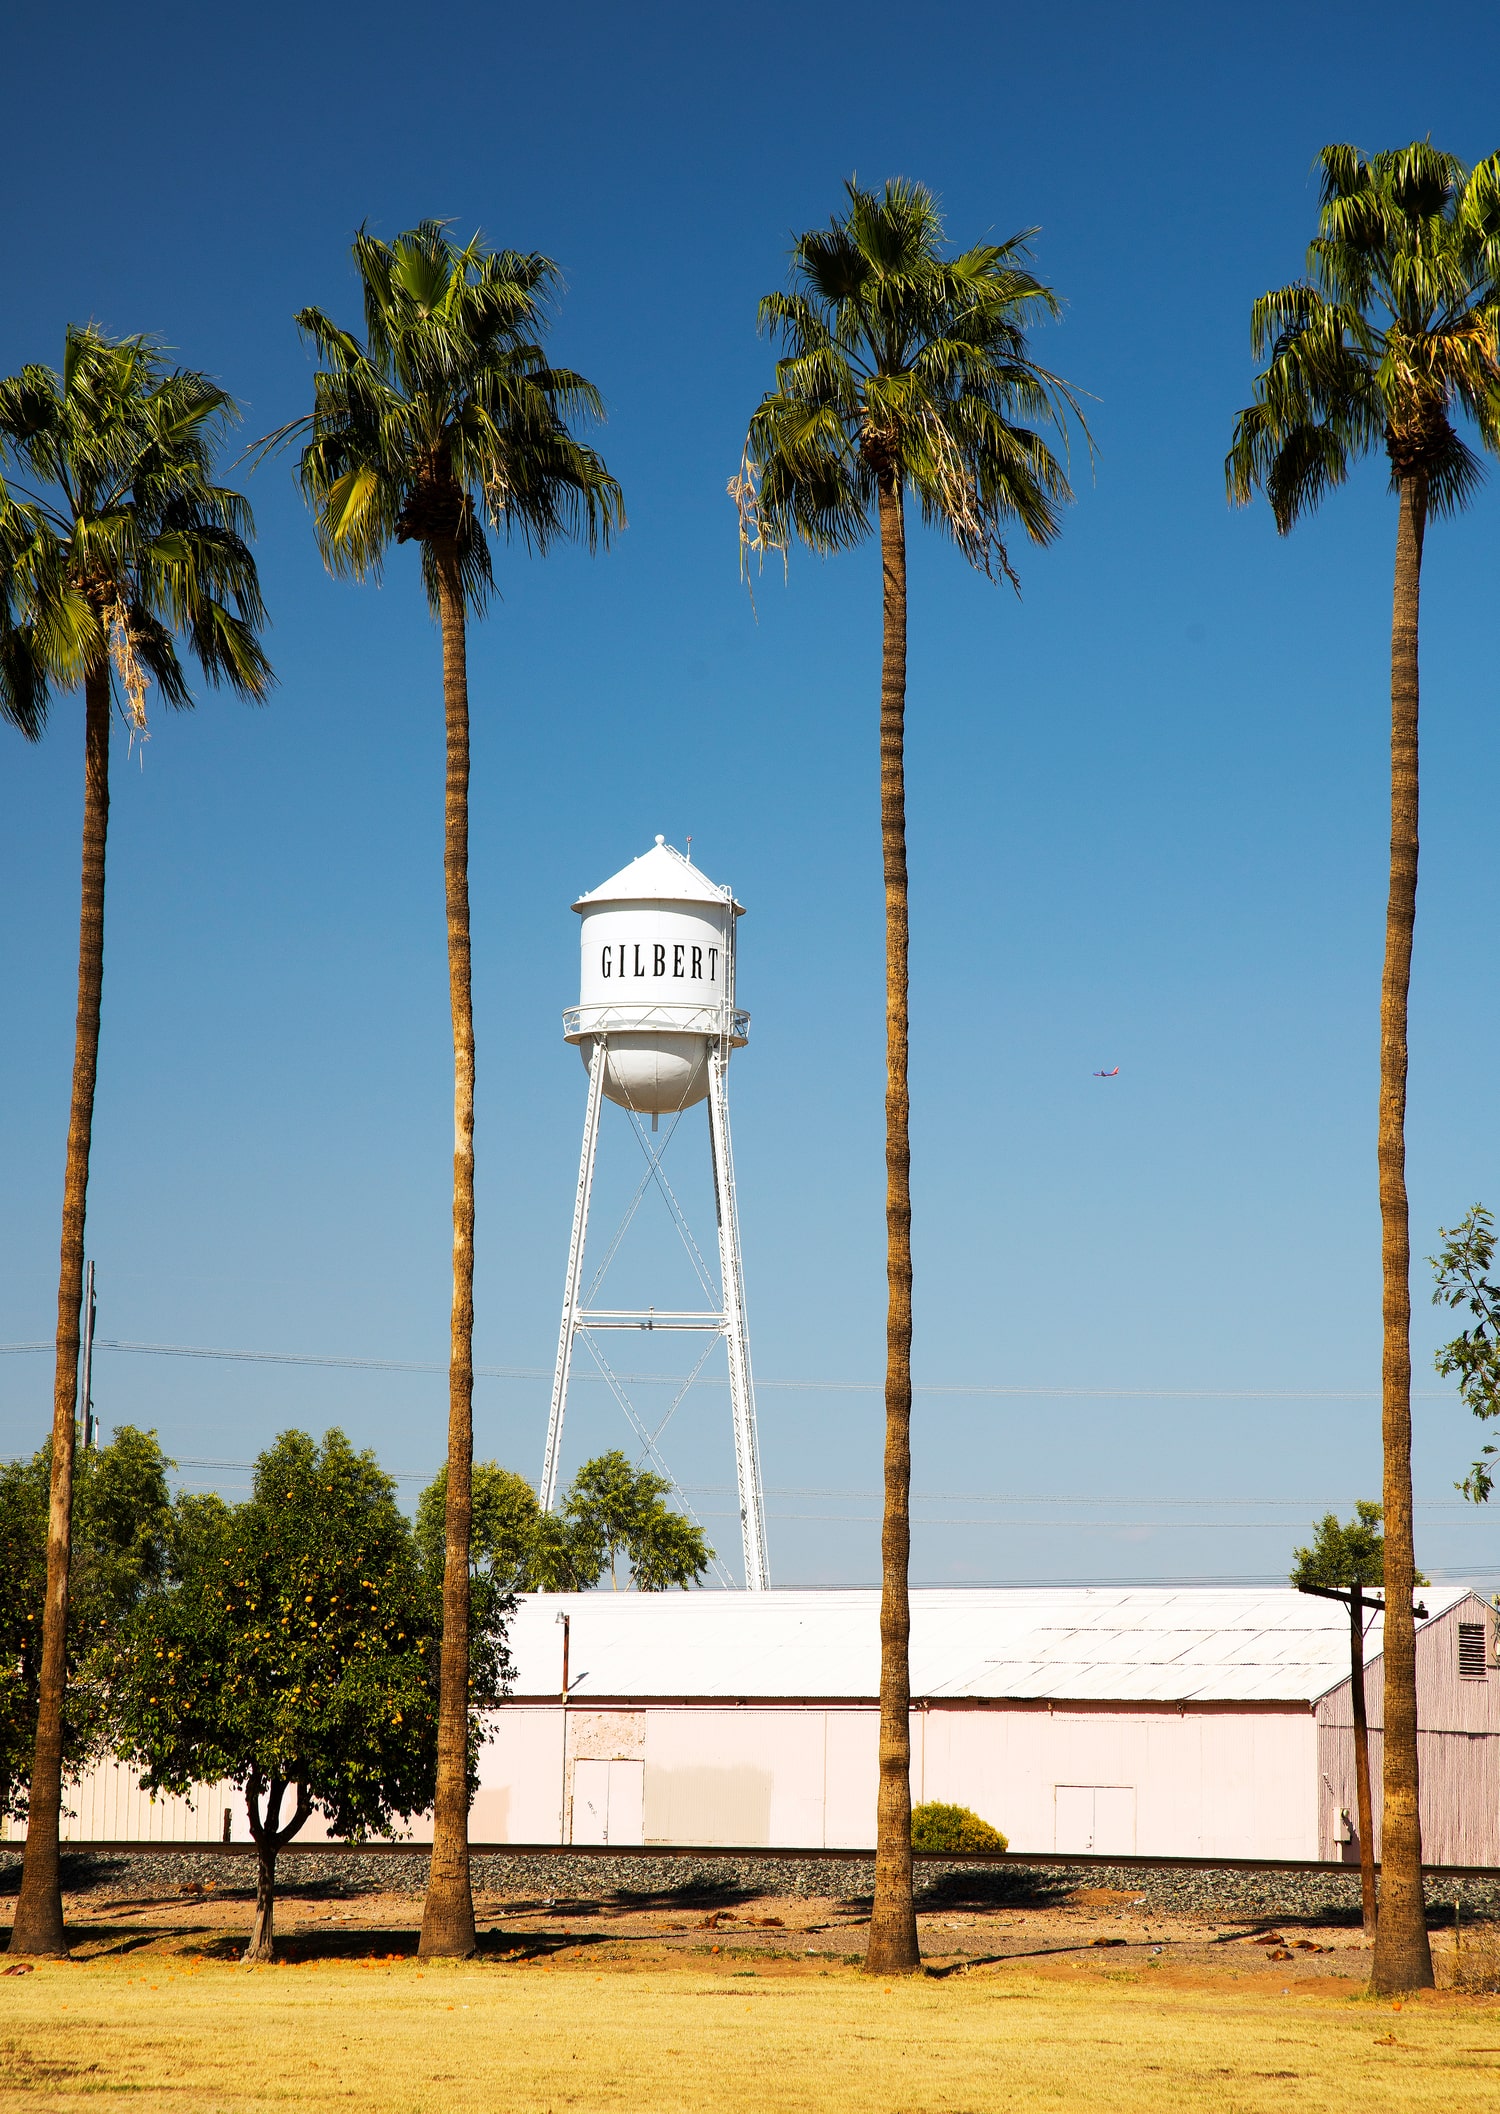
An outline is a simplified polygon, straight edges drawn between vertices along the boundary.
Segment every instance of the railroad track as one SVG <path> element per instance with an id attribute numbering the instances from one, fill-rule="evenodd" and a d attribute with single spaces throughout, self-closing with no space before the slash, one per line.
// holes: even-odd
<path id="1" fill-rule="evenodd" d="M 1358 1884 L 1358 1865 L 1312 1860 L 1121 1854 L 977 1852 L 962 1855 L 918 1852 L 913 1861 L 919 1870 L 1067 1871 L 1256 1874 L 1284 1874 L 1311 1879 L 1346 1878 Z M 584 1864 L 674 1863 L 795 1864 L 872 1864 L 874 1847 L 821 1848 L 754 1845 L 616 1845 L 471 1842 L 470 1857 L 524 1861 L 574 1860 Z M 108 1840 L 64 1841 L 62 1855 L 81 1858 L 170 1857 L 247 1858 L 256 1854 L 253 1842 Z M 281 1857 L 316 1856 L 343 1859 L 425 1858 L 431 1852 L 429 1843 L 396 1841 L 348 1842 L 292 1842 Z M 1500 1866 L 1426 1864 L 1423 1869 L 1428 1882 L 1463 1880 L 1500 1884 Z M 0 1860 L 20 1859 L 25 1841 L 0 1841 Z"/>

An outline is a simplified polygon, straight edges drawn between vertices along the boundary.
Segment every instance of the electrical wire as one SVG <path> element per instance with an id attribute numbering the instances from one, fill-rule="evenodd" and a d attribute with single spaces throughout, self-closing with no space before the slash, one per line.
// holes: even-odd
<path id="1" fill-rule="evenodd" d="M 918 1382 L 912 1388 L 916 1395 L 1023 1399 L 1183 1401 L 1374 1401 L 1380 1399 L 1378 1389 L 1245 1389 L 1042 1386 Z M 97 1337 L 94 1348 L 122 1354 L 301 1367 L 446 1375 L 447 1363 L 142 1342 Z M 756 1390 L 883 1394 L 884 1382 L 872 1381 L 756 1378 Z M 551 1379 L 551 1369 L 501 1365 L 475 1365 L 475 1377 L 511 1381 Z M 677 1385 L 681 1375 L 657 1373 L 624 1373 L 616 1376 L 629 1384 Z M 0 1343 L 0 1355 L 51 1352 L 51 1342 Z M 1412 1399 L 1449 1399 L 1445 1391 L 1415 1391 Z M 728 1385 L 723 1376 L 708 1376 L 699 1385 Z M 579 1375 L 598 1384 L 601 1375 Z"/>

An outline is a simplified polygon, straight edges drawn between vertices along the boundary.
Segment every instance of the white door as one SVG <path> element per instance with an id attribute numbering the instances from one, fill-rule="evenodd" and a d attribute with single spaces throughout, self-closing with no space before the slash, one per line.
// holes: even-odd
<path id="1" fill-rule="evenodd" d="M 1059 1853 L 1088 1854 L 1132 1854 L 1135 1846 L 1134 1787 L 1057 1785 L 1055 1789 L 1055 1848 Z"/>
<path id="2" fill-rule="evenodd" d="M 643 1838 L 644 1763 L 640 1760 L 581 1758 L 574 1764 L 572 1842 L 580 1844 L 642 1844 Z"/>
<path id="3" fill-rule="evenodd" d="M 1094 1802 L 1093 1788 L 1058 1784 L 1055 1788 L 1055 1849 L 1061 1853 L 1091 1852 L 1093 1848 Z"/>
<path id="4" fill-rule="evenodd" d="M 1094 1787 L 1094 1850 L 1101 1854 L 1133 1854 L 1135 1849 L 1135 1790 L 1131 1787 Z"/>
<path id="5" fill-rule="evenodd" d="M 616 1845 L 638 1845 L 643 1844 L 644 1764 L 642 1760 L 615 1759 L 608 1763 L 608 1808 L 606 1841 Z"/>
<path id="6" fill-rule="evenodd" d="M 608 1840 L 608 1797 L 610 1762 L 598 1759 L 578 1759 L 574 1766 L 571 1841 L 581 1844 L 606 1844 Z"/>

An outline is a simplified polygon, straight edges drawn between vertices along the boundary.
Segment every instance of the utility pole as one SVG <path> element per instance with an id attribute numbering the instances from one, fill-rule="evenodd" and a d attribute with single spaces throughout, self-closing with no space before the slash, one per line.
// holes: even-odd
<path id="1" fill-rule="evenodd" d="M 1383 1597 L 1366 1598 L 1362 1584 L 1357 1581 L 1347 1589 L 1299 1583 L 1297 1591 L 1337 1601 L 1348 1608 L 1350 1620 L 1351 1689 L 1363 1926 L 1366 1937 L 1374 1938 L 1377 1919 L 1376 1873 L 1365 1687 L 1364 1646 L 1367 1614 L 1384 1613 Z M 1427 1609 L 1419 1603 L 1412 1609 L 1416 1619 L 1427 1620 Z"/>
<path id="2" fill-rule="evenodd" d="M 95 1288 L 95 1263 L 87 1261 L 83 1308 L 80 1376 L 80 1397 L 83 1447 L 87 1451 L 97 1447 L 98 1425 L 92 1405 L 92 1356 L 95 1332 L 96 1305 Z"/>

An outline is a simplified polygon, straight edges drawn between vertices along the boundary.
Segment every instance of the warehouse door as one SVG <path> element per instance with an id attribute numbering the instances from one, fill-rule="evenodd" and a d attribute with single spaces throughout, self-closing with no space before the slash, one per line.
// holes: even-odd
<path id="1" fill-rule="evenodd" d="M 1133 1787 L 1059 1785 L 1055 1787 L 1055 1848 L 1059 1853 L 1090 1854 L 1133 1854 L 1135 1847 L 1135 1793 Z"/>
<path id="2" fill-rule="evenodd" d="M 637 1760 L 584 1758 L 574 1764 L 572 1841 L 579 1844 L 624 1845 L 643 1843 L 644 1762 Z"/>

